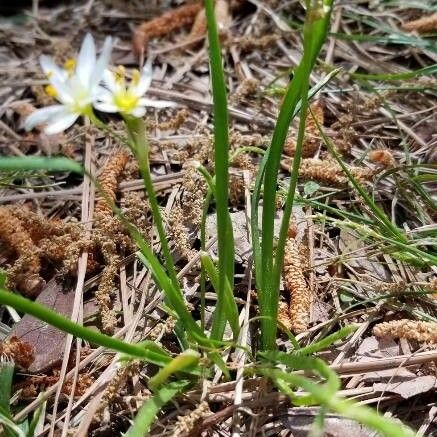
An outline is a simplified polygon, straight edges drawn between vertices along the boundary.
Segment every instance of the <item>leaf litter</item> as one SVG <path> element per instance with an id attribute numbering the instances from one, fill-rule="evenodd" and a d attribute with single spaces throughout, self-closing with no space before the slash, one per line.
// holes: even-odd
<path id="1" fill-rule="evenodd" d="M 293 220 L 299 223 L 303 214 L 307 223 L 304 238 L 296 245 L 290 236 L 293 276 L 284 264 L 280 321 L 305 345 L 353 322 L 363 327 L 358 334 L 320 353 L 342 377 L 342 393 L 394 415 L 426 435 L 434 433 L 432 401 L 436 386 L 436 267 L 414 261 L 400 253 L 377 228 L 370 227 L 372 212 L 348 183 L 348 178 L 324 145 L 312 114 L 334 144 L 348 168 L 392 220 L 415 238 L 415 245 L 431 252 L 435 246 L 435 77 L 412 74 L 406 79 L 391 78 L 435 64 L 435 13 L 399 2 L 347 2 L 335 5 L 331 35 L 312 77 L 312 85 L 338 66 L 341 70 L 312 101 L 307 127 L 298 190 L 299 211 L 295 209 Z M 146 115 L 150 131 L 152 171 L 177 265 L 182 269 L 188 304 L 195 313 L 199 306 L 199 227 L 206 186 L 189 163 L 196 160 L 213 172 L 208 61 L 205 45 L 206 24 L 201 2 L 157 2 L 150 10 L 139 1 L 97 0 L 47 6 L 42 1 L 35 10 L 1 10 L 1 80 L 0 139 L 4 156 L 66 155 L 82 163 L 90 134 L 96 138 L 91 157 L 106 194 L 119 205 L 148 241 L 156 242 L 137 166 L 118 142 L 85 125 L 76 125 L 64 134 L 48 136 L 37 129 L 29 134 L 22 130 L 23 117 L 48 101 L 37 60 L 41 53 L 52 54 L 62 64 L 89 30 L 101 41 L 107 34 L 117 38 L 115 60 L 128 66 L 136 65 L 138 55 L 154 57 L 157 68 L 151 91 L 152 96 L 176 102 L 180 107 Z M 72 175 L 18 174 L 0 174 L 0 260 L 13 289 L 52 306 L 60 314 L 71 315 L 78 260 L 82 252 L 88 252 L 87 278 L 82 290 L 84 308 L 89 308 L 83 323 L 117 336 L 157 342 L 170 351 L 177 351 L 173 329 L 176 321 L 162 309 L 162 299 L 136 256 L 135 246 L 101 197 L 89 199 L 95 210 L 89 239 L 82 223 L 80 196 L 86 186 Z M 231 104 L 231 151 L 240 153 L 232 164 L 230 215 L 237 230 L 236 285 L 234 292 L 241 314 L 250 291 L 249 317 L 257 316 L 256 292 L 250 282 L 251 260 L 246 195 L 259 167 L 259 149 L 266 149 L 284 89 L 301 54 L 300 28 L 304 11 L 297 2 L 218 1 L 216 2 Z M 290 406 L 284 396 L 272 391 L 260 399 L 261 380 L 244 377 L 240 404 L 234 405 L 236 381 L 217 379 L 214 387 L 205 383 L 201 395 L 192 390 L 164 409 L 151 430 L 151 435 L 221 435 L 236 430 L 234 411 L 238 411 L 240 433 L 276 435 L 308 433 L 317 411 Z M 113 356 L 91 344 L 83 349 L 78 362 L 69 364 L 55 420 L 66 433 L 85 429 L 89 435 L 122 434 L 144 400 L 151 396 L 145 382 L 154 370 L 135 361 L 117 370 L 113 379 L 107 377 Z M 1 344 L 1 352 L 15 360 L 14 403 L 29 414 L 39 406 L 38 391 L 48 391 L 48 408 L 53 408 L 54 397 L 63 358 L 65 334 L 26 315 L 22 318 L 5 307 L 0 309 L 1 322 L 8 332 Z M 291 126 L 284 151 L 277 203 L 279 217 L 295 149 L 296 125 Z M 331 435 L 368 435 L 367 430 L 350 421 L 329 414 L 324 423 Z M 212 204 L 208 213 L 208 234 L 213 242 L 215 217 Z M 208 309 L 214 311 L 215 295 L 209 288 L 206 295 Z M 86 408 L 103 388 L 104 393 L 98 408 Z M 74 398 L 68 422 L 62 422 L 70 395 Z M 277 339 L 284 351 L 292 349 L 284 333 Z M 51 419 L 47 414 L 40 429 L 47 431 Z M 256 331 L 247 336 L 248 346 L 256 342 Z M 78 372 L 76 390 L 71 384 L 73 372 Z M 117 131 L 120 120 L 110 118 L 111 126 Z M 288 317 L 296 311 L 299 324 Z"/>

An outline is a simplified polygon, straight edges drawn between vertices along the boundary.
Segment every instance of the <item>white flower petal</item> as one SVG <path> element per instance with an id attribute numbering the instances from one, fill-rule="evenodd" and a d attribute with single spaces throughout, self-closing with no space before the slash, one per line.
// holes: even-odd
<path id="1" fill-rule="evenodd" d="M 87 34 L 82 44 L 79 55 L 77 61 L 76 73 L 83 86 L 87 87 L 90 85 L 91 77 L 95 67 L 96 61 L 96 52 L 94 40 L 91 34 Z"/>
<path id="2" fill-rule="evenodd" d="M 119 112 L 119 108 L 115 105 L 114 104 L 109 102 L 104 102 L 100 101 L 94 103 L 94 107 L 98 110 L 103 112 L 114 113 Z"/>
<path id="3" fill-rule="evenodd" d="M 108 36 L 105 40 L 103 48 L 99 58 L 96 63 L 91 77 L 90 84 L 92 86 L 98 85 L 102 78 L 103 73 L 107 67 L 110 60 L 111 53 L 112 49 L 112 38 Z"/>
<path id="4" fill-rule="evenodd" d="M 136 86 L 133 87 L 133 92 L 138 96 L 142 96 L 149 88 L 151 84 L 153 75 L 152 70 L 152 64 L 150 60 L 149 59 L 145 65 L 144 65 L 139 82 Z"/>
<path id="5" fill-rule="evenodd" d="M 64 111 L 60 114 L 54 119 L 50 122 L 44 131 L 48 135 L 50 135 L 62 132 L 71 126 L 72 126 L 79 116 L 79 114 L 70 112 L 64 108 Z"/>
<path id="6" fill-rule="evenodd" d="M 52 58 L 45 55 L 40 56 L 40 64 L 44 72 L 48 77 L 52 76 L 56 76 L 60 80 L 65 81 L 68 76 L 68 73 L 63 69 L 57 66 L 53 59 Z"/>
<path id="7" fill-rule="evenodd" d="M 143 106 L 147 106 L 157 108 L 159 109 L 169 107 L 173 107 L 177 106 L 177 103 L 168 101 L 158 100 L 153 100 L 146 98 L 142 98 L 138 100 L 138 105 Z"/>
<path id="8" fill-rule="evenodd" d="M 138 118 L 142 117 L 144 116 L 146 112 L 146 108 L 141 106 L 136 106 L 132 111 L 131 109 L 130 114 Z"/>
<path id="9" fill-rule="evenodd" d="M 116 92 L 118 88 L 115 77 L 113 73 L 107 69 L 105 69 L 103 73 L 103 81 L 110 91 L 114 93 Z"/>
<path id="10" fill-rule="evenodd" d="M 53 76 L 49 78 L 51 84 L 55 89 L 57 93 L 57 100 L 66 105 L 74 103 L 74 92 L 72 88 L 69 83 L 61 80 L 56 76 Z"/>
<path id="11" fill-rule="evenodd" d="M 56 117 L 60 114 L 65 110 L 63 105 L 54 105 L 39 109 L 34 112 L 27 117 L 24 122 L 24 126 L 23 126 L 26 131 L 29 131 L 35 127 L 35 126 L 44 124 L 48 122 L 51 118 Z"/>

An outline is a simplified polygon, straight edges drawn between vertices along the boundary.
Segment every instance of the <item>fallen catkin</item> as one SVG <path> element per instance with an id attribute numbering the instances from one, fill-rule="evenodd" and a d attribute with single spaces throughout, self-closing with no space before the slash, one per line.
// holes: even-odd
<path id="1" fill-rule="evenodd" d="M 29 343 L 23 341 L 16 336 L 12 336 L 10 339 L 0 342 L 0 357 L 4 356 L 11 360 L 20 367 L 26 369 L 31 365 L 34 360 L 34 355 L 33 346 Z"/>
<path id="2" fill-rule="evenodd" d="M 191 3 L 172 9 L 153 19 L 143 23 L 135 30 L 132 43 L 133 43 L 133 51 L 138 57 L 142 53 L 147 53 L 147 47 L 150 39 L 156 37 L 166 35 L 171 32 L 178 29 L 191 24 L 197 15 L 203 8 L 202 2 L 197 2 L 195 3 Z"/>
<path id="3" fill-rule="evenodd" d="M 342 168 L 335 161 L 310 158 L 302 159 L 299 169 L 299 176 L 305 179 L 313 180 L 332 186 L 344 186 L 348 184 L 348 178 L 343 172 Z M 353 176 L 361 183 L 370 180 L 374 174 L 373 170 L 365 168 L 350 166 L 349 169 Z M 283 160 L 281 163 L 283 169 L 290 171 L 291 165 L 290 160 Z"/>
<path id="4" fill-rule="evenodd" d="M 310 314 L 312 302 L 312 298 L 311 291 L 307 285 L 304 273 L 304 265 L 301 253 L 293 235 L 289 235 L 285 245 L 283 269 L 283 279 L 286 290 L 290 293 L 290 326 L 292 331 L 297 334 L 301 333 L 307 330 L 310 320 Z"/>
<path id="5" fill-rule="evenodd" d="M 410 32 L 414 31 L 420 34 L 429 33 L 437 31 L 437 12 L 430 15 L 424 16 L 420 18 L 415 20 L 409 21 L 403 24 L 403 29 Z"/>
<path id="6" fill-rule="evenodd" d="M 380 165 L 387 168 L 394 167 L 396 164 L 396 162 L 393 155 L 391 151 L 386 149 L 376 149 L 378 150 L 373 150 L 369 152 L 369 159 L 370 161 Z"/>
<path id="7" fill-rule="evenodd" d="M 279 302 L 278 313 L 278 320 L 283 326 L 289 330 L 292 330 L 292 324 L 290 314 L 290 310 L 289 305 L 285 302 L 281 301 Z"/>
<path id="8" fill-rule="evenodd" d="M 197 422 L 210 412 L 209 406 L 206 401 L 202 401 L 197 407 L 197 408 L 187 414 L 182 416 L 178 416 L 177 421 L 172 430 L 171 437 L 185 437 L 191 435 L 191 431 L 192 431 Z"/>
<path id="9" fill-rule="evenodd" d="M 302 152 L 302 157 L 306 158 L 314 155 L 320 146 L 320 142 L 319 131 L 316 122 L 322 127 L 324 123 L 324 110 L 322 102 L 319 100 L 311 105 L 311 113 L 308 109 L 305 130 L 305 135 Z M 284 145 L 284 153 L 289 156 L 294 156 L 296 149 L 296 142 L 294 136 L 288 136 Z"/>
<path id="10" fill-rule="evenodd" d="M 373 328 L 373 334 L 378 337 L 404 338 L 410 340 L 415 340 L 419 342 L 430 343 L 437 343 L 437 322 L 431 322 L 415 321 L 406 319 L 402 319 L 378 324 Z"/>
<path id="11" fill-rule="evenodd" d="M 23 226 L 19 218 L 14 215 L 8 207 L 0 207 L 0 240 L 7 244 L 9 249 L 12 249 L 18 257 L 14 264 L 8 271 L 8 279 L 7 286 L 13 288 L 17 287 L 20 291 L 29 296 L 33 296 L 39 292 L 43 282 L 39 276 L 41 265 L 38 249 L 33 242 L 29 234 Z"/>
<path id="12" fill-rule="evenodd" d="M 229 7 L 229 4 L 227 0 L 216 0 L 214 7 L 214 10 L 217 22 L 218 31 L 221 33 L 226 31 L 229 27 L 231 23 L 231 19 Z M 207 23 L 205 10 L 203 7 L 196 15 L 191 29 L 188 37 L 188 41 L 196 39 L 201 37 L 205 35 L 207 30 Z"/>
<path id="13" fill-rule="evenodd" d="M 101 173 L 98 178 L 98 180 L 105 195 L 114 201 L 116 198 L 116 192 L 118 184 L 118 180 L 122 173 L 129 159 L 129 155 L 126 151 L 122 150 L 111 156 L 104 166 Z M 95 213 L 108 214 L 112 215 L 112 210 L 105 197 L 102 196 L 97 198 L 95 208 Z"/>

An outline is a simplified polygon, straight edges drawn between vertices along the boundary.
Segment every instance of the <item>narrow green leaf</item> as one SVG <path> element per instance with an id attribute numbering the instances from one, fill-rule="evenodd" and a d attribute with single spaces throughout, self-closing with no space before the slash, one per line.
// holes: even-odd
<path id="1" fill-rule="evenodd" d="M 157 372 L 149 381 L 148 384 L 151 389 L 155 391 L 171 377 L 175 373 L 195 367 L 199 361 L 200 355 L 199 353 L 191 349 L 187 349 L 176 357 L 164 367 Z"/>
<path id="2" fill-rule="evenodd" d="M 0 171 L 46 170 L 49 171 L 69 171 L 80 174 L 84 173 L 82 166 L 74 161 L 66 158 L 57 158 L 35 157 L 0 157 Z"/>
<path id="3" fill-rule="evenodd" d="M 216 198 L 217 221 L 219 284 L 218 296 L 225 296 L 226 277 L 232 289 L 234 281 L 234 239 L 232 226 L 229 222 L 228 200 L 229 190 L 229 129 L 226 84 L 223 69 L 219 38 L 213 0 L 204 0 L 208 32 L 210 71 L 212 85 L 214 122 L 214 152 L 215 156 Z M 222 304 L 218 302 L 219 310 Z"/>
<path id="4" fill-rule="evenodd" d="M 189 381 L 176 381 L 168 384 L 162 388 L 141 406 L 135 418 L 134 422 L 125 435 L 125 437 L 144 437 L 149 435 L 150 427 L 155 419 L 156 415 L 161 411 L 162 407 L 166 405 L 169 401 L 189 385 Z"/>

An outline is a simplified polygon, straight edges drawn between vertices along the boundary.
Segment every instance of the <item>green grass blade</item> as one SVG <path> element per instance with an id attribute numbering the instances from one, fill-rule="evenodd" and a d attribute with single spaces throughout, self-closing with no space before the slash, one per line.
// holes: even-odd
<path id="1" fill-rule="evenodd" d="M 10 404 L 11 390 L 13 378 L 14 370 L 14 363 L 7 358 L 0 356 L 0 408 L 2 412 L 9 413 L 10 411 Z"/>
<path id="2" fill-rule="evenodd" d="M 353 186 L 361 196 L 366 204 L 372 211 L 375 217 L 386 232 L 397 239 L 401 242 L 406 243 L 407 241 L 404 235 L 396 225 L 394 225 L 384 212 L 379 208 L 371 197 L 353 175 L 344 163 L 331 141 L 327 136 L 317 120 L 315 121 L 324 143 L 328 150 L 338 163 L 346 175 Z"/>
<path id="3" fill-rule="evenodd" d="M 349 325 L 342 328 L 336 332 L 325 337 L 317 342 L 312 343 L 309 345 L 301 348 L 294 353 L 302 355 L 310 355 L 325 349 L 332 345 L 337 341 L 341 340 L 349 335 L 358 329 L 358 325 Z"/>
<path id="4" fill-rule="evenodd" d="M 66 158 L 29 157 L 0 157 L 0 171 L 13 171 L 36 170 L 59 171 L 69 171 L 80 174 L 84 173 L 82 166 L 74 161 Z"/>
<path id="5" fill-rule="evenodd" d="M 219 38 L 213 0 L 204 0 L 207 23 L 209 49 L 210 71 L 212 84 L 214 123 L 214 147 L 215 159 L 216 193 L 217 228 L 218 246 L 219 291 L 218 295 L 223 296 L 226 285 L 226 278 L 233 289 L 234 273 L 234 240 L 232 227 L 229 223 L 228 218 L 229 172 L 229 135 L 228 118 L 227 95 L 221 55 Z"/>
<path id="6" fill-rule="evenodd" d="M 261 288 L 258 292 L 261 316 L 267 316 L 261 319 L 262 345 L 264 349 L 271 349 L 275 348 L 276 330 L 276 323 L 271 322 L 277 318 L 279 285 L 278 271 L 282 268 L 282 260 L 281 247 L 277 257 L 276 268 L 274 268 L 274 230 L 275 204 L 277 184 L 277 178 L 283 146 L 287 135 L 289 126 L 299 101 L 303 95 L 301 91 L 305 90 L 305 101 L 302 106 L 307 104 L 309 76 L 321 47 L 326 38 L 327 29 L 329 24 L 332 1 L 327 1 L 322 5 L 317 2 L 312 2 L 312 7 L 308 7 L 304 30 L 304 51 L 303 58 L 297 69 L 284 98 L 273 134 L 265 170 L 262 223 L 261 262 L 262 279 Z M 290 196 L 291 203 L 286 207 L 286 212 L 291 214 L 293 192 Z M 294 161 L 299 161 L 300 157 L 297 152 Z M 287 222 L 288 227 L 288 220 L 284 213 L 283 223 Z M 295 185 L 292 174 L 291 188 Z M 303 117 L 307 116 L 305 111 Z"/>
<path id="7" fill-rule="evenodd" d="M 148 385 L 154 392 L 162 385 L 174 374 L 181 371 L 194 368 L 199 361 L 200 355 L 199 353 L 190 349 L 188 349 L 183 352 L 177 356 L 169 363 L 161 369 L 149 380 Z"/>
<path id="8" fill-rule="evenodd" d="M 239 331 L 238 314 L 238 308 L 236 304 L 232 290 L 228 281 L 226 281 L 224 295 L 217 299 L 217 302 L 221 301 L 221 306 L 216 308 L 216 310 L 213 316 L 213 320 L 211 332 L 211 337 L 215 339 L 221 339 L 223 336 L 227 320 L 228 320 L 234 335 L 235 340 L 238 336 Z M 213 262 L 208 254 L 204 252 L 201 255 L 201 260 L 203 268 L 205 269 L 218 296 L 219 290 L 219 277 L 218 272 Z"/>
<path id="9" fill-rule="evenodd" d="M 429 66 L 412 71 L 401 73 L 383 73 L 377 74 L 355 73 L 350 73 L 351 79 L 368 80 L 385 81 L 389 81 L 406 80 L 428 75 L 432 75 L 437 73 L 437 63 Z"/>
<path id="10" fill-rule="evenodd" d="M 149 435 L 150 427 L 155 419 L 156 415 L 161 411 L 162 407 L 166 405 L 169 401 L 182 391 L 190 384 L 186 381 L 176 381 L 168 384 L 162 388 L 141 406 L 134 421 L 134 422 L 125 435 L 125 437 L 144 437 Z"/>
<path id="11" fill-rule="evenodd" d="M 360 405 L 352 401 L 333 395 L 322 385 L 317 385 L 307 378 L 298 374 L 287 373 L 274 369 L 265 369 L 260 372 L 271 378 L 277 387 L 289 396 L 291 391 L 287 384 L 298 387 L 302 387 L 306 391 L 310 393 L 315 400 L 322 406 L 343 416 L 357 421 L 387 437 L 414 437 L 415 433 L 409 428 L 398 423 L 391 419 L 380 416 L 378 413 L 369 407 Z M 295 403 L 295 396 L 291 393 L 290 400 Z"/>
<path id="12" fill-rule="evenodd" d="M 13 307 L 17 310 L 30 315 L 74 336 L 78 337 L 95 344 L 135 357 L 141 358 L 151 363 L 161 366 L 168 364 L 172 359 L 168 356 L 156 353 L 156 351 L 134 344 L 127 343 L 117 339 L 100 333 L 73 322 L 69 319 L 60 315 L 54 311 L 38 303 L 25 298 L 1 288 L 0 289 L 0 303 L 6 305 Z"/>

